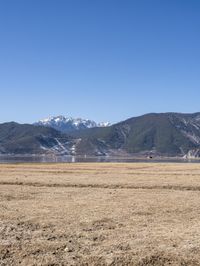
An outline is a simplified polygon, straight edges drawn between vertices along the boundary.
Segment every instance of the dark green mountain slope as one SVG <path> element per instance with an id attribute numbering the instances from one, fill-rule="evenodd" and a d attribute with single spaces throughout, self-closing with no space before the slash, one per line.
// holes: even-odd
<path id="1" fill-rule="evenodd" d="M 72 138 L 65 135 L 53 129 L 39 126 L 35 126 L 27 124 L 18 124 L 14 122 L 6 123 L 0 125 L 0 153 L 4 153 L 9 154 L 7 153 L 18 154 L 28 154 L 49 153 L 69 153 L 73 141 Z"/>
<path id="2" fill-rule="evenodd" d="M 81 138 L 82 140 L 79 145 L 80 149 L 80 153 L 86 153 L 87 147 L 90 147 L 90 152 L 108 153 L 112 151 L 123 151 L 129 153 L 154 153 L 158 155 L 174 156 L 177 155 L 184 155 L 193 150 L 200 148 L 200 113 L 192 114 L 165 113 L 161 114 L 156 114 L 152 113 L 138 117 L 132 118 L 122 122 L 106 128 L 96 128 L 83 131 L 76 134 L 76 136 Z"/>

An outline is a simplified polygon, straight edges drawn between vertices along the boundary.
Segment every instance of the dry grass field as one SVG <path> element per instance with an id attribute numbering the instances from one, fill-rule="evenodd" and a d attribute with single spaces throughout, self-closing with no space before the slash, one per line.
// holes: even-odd
<path id="1" fill-rule="evenodd" d="M 146 163 L 82 163 L 70 164 L 0 164 L 0 265 L 21 265 L 25 266 L 32 265 L 113 265 L 135 265 L 139 266 L 148 265 L 200 265 L 200 164 Z"/>

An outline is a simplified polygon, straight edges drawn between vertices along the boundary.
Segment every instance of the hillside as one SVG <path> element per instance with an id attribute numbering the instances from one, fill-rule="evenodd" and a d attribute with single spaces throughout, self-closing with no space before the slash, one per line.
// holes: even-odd
<path id="1" fill-rule="evenodd" d="M 200 113 L 191 114 L 169 113 L 162 113 L 158 114 L 152 113 L 137 117 L 135 117 L 106 128 L 96 128 L 76 133 L 76 136 L 81 138 L 82 140 L 77 150 L 81 153 L 88 152 L 87 148 L 88 146 L 90 152 L 96 154 L 112 154 L 110 153 L 119 154 L 123 153 L 134 154 L 150 154 L 170 156 L 183 156 L 187 155 L 192 156 L 198 156 L 200 145 Z"/>
<path id="2" fill-rule="evenodd" d="M 61 153 L 67 154 L 71 152 L 72 144 L 73 146 L 74 140 L 70 137 L 65 135 L 53 129 L 39 126 L 35 126 L 27 124 L 22 125 L 14 122 L 6 123 L 0 125 L 0 154 L 37 154 L 56 153 L 63 154 Z"/>

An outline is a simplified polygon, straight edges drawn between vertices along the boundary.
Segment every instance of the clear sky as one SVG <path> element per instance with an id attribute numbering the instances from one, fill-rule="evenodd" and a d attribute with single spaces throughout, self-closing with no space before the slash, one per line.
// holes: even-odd
<path id="1" fill-rule="evenodd" d="M 0 94 L 1 98 L 0 111 L 0 122 L 10 121 L 27 122 L 32 122 L 51 115 L 63 115 L 93 119 L 97 121 L 109 121 L 114 122 L 149 112 L 164 112 L 168 111 L 189 112 L 195 112 L 200 111 L 200 0 L 195 0 L 0 0 Z"/>

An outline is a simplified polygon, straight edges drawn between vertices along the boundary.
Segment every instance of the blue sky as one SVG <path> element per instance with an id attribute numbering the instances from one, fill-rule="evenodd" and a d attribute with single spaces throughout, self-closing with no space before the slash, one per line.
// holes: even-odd
<path id="1" fill-rule="evenodd" d="M 50 115 L 66 115 L 93 119 L 97 121 L 109 121 L 114 122 L 149 112 L 164 112 L 168 111 L 189 112 L 196 112 L 200 110 L 200 0 L 73 0 L 1 0 L 0 5 L 0 93 L 1 97 L 0 114 L 0 122 L 10 121 L 27 122 L 32 122 Z"/>

